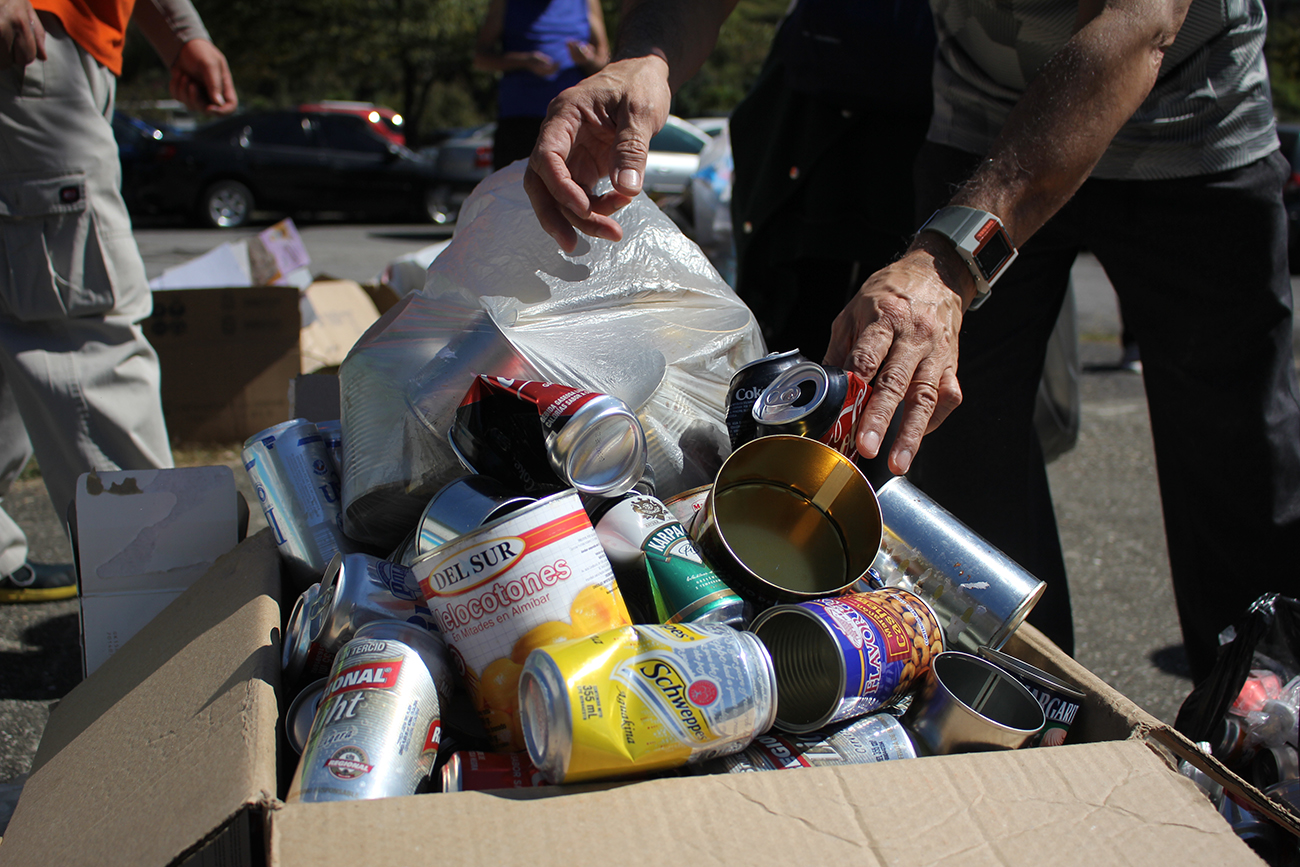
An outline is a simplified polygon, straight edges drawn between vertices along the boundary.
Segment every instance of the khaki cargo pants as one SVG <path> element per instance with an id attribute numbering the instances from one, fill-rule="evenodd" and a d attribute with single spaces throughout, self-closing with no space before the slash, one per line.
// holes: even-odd
<path id="1" fill-rule="evenodd" d="M 65 520 L 77 477 L 85 471 L 168 467 L 173 465 L 160 403 L 158 359 L 138 325 L 151 311 L 152 299 L 120 189 L 120 164 L 110 123 L 115 93 L 115 77 L 69 38 L 56 17 L 42 12 L 48 58 L 23 68 L 0 71 L 0 499 L 34 451 L 59 520 Z M 0 576 L 19 568 L 27 556 L 26 537 L 12 519 L 0 509 Z"/>

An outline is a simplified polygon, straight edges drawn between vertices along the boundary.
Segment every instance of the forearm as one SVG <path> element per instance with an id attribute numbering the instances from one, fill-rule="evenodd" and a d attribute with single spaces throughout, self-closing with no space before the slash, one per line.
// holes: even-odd
<path id="1" fill-rule="evenodd" d="M 699 70 L 713 48 L 722 24 L 735 6 L 738 0 L 625 0 L 613 61 L 654 55 L 666 62 L 668 69 L 668 83 L 673 93 Z"/>
<path id="2" fill-rule="evenodd" d="M 496 72 L 508 72 L 527 68 L 531 54 L 523 52 L 502 53 L 479 50 L 474 55 L 473 64 L 474 68 L 481 71 Z"/>
<path id="3" fill-rule="evenodd" d="M 1186 0 L 1167 3 L 1133 3 L 1118 8 L 1112 4 L 1085 24 L 1047 64 L 1026 90 L 979 169 L 957 192 L 950 203 L 986 210 L 1001 217 L 1014 244 L 1021 245 L 1077 192 L 1118 131 L 1148 95 L 1156 79 L 1165 49 L 1172 43 L 1186 11 Z"/>
<path id="4" fill-rule="evenodd" d="M 165 65 L 169 68 L 174 64 L 182 46 L 193 39 L 211 40 L 197 11 L 189 0 L 136 0 L 132 19 L 155 49 Z"/>

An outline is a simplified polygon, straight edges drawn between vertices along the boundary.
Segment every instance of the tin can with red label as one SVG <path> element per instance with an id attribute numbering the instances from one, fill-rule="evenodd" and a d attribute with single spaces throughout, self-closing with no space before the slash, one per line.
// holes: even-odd
<path id="1" fill-rule="evenodd" d="M 441 768 L 441 792 L 482 791 L 497 789 L 529 788 L 549 785 L 544 777 L 523 752 L 507 753 L 493 753 L 469 750 L 463 750 L 452 754 Z"/>
<path id="2" fill-rule="evenodd" d="M 441 736 L 440 705 L 434 679 L 424 659 L 431 653 L 429 632 L 410 624 L 393 621 L 379 621 L 364 626 L 339 654 L 320 702 L 286 800 L 308 802 L 371 799 L 413 794 L 428 777 L 435 762 Z"/>
<path id="3" fill-rule="evenodd" d="M 757 398 L 752 410 L 759 436 L 790 434 L 816 439 L 852 458 L 856 455 L 854 428 L 872 388 L 858 374 L 835 367 L 825 366 L 809 361 L 803 361 L 782 371 Z"/>
<path id="4" fill-rule="evenodd" d="M 642 476 L 646 464 L 647 446 L 644 431 L 632 410 L 616 397 L 557 384 L 479 375 L 457 409 L 449 433 L 450 442 L 461 462 L 473 472 L 488 475 L 526 494 L 537 494 L 573 487 L 585 494 L 613 497 L 629 491 Z"/>
<path id="5" fill-rule="evenodd" d="M 537 501 L 439 547 L 413 564 L 412 570 L 446 640 L 485 727 L 497 748 L 521 750 L 525 746 L 518 716 L 518 683 L 527 654 L 535 648 L 552 645 L 632 623 L 610 566 L 577 492 L 572 489 Z"/>
<path id="6" fill-rule="evenodd" d="M 784 352 L 775 352 L 742 366 L 733 374 L 725 402 L 726 420 L 730 442 L 733 449 L 756 438 L 759 434 L 752 410 L 759 397 L 767 387 L 780 373 L 806 360 L 797 349 Z"/>
<path id="7" fill-rule="evenodd" d="M 893 587 L 875 591 L 772 607 L 756 616 L 750 627 L 771 653 L 777 682 L 776 728 L 795 733 L 811 732 L 835 722 L 876 712 L 918 688 L 935 655 L 943 651 L 943 636 L 932 611 L 918 596 Z"/>

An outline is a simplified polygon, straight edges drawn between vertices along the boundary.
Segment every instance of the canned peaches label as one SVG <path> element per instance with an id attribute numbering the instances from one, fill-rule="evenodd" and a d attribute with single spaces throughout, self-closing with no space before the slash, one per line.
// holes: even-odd
<path id="1" fill-rule="evenodd" d="M 608 561 L 575 490 L 548 497 L 442 546 L 411 567 L 490 734 L 499 748 L 521 750 L 524 746 L 518 718 L 518 679 L 529 651 L 631 623 Z"/>

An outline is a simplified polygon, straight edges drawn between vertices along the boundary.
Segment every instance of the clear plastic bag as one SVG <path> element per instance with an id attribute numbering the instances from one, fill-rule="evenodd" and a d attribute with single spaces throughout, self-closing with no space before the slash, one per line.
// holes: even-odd
<path id="1" fill-rule="evenodd" d="M 643 194 L 618 214 L 625 238 L 618 243 L 582 237 L 573 256 L 565 255 L 539 225 L 521 185 L 524 163 L 516 163 L 487 178 L 463 205 L 453 241 L 431 264 L 425 288 L 391 310 L 359 341 L 340 368 L 344 449 L 344 521 L 348 536 L 379 547 L 398 545 L 434 492 L 463 472 L 446 439 L 450 422 L 473 377 L 479 373 L 545 380 L 617 396 L 636 411 L 647 436 L 651 466 L 661 497 L 709 482 L 730 449 L 723 415 L 726 390 L 734 370 L 766 351 L 751 311 L 724 282 L 702 252 Z"/>

